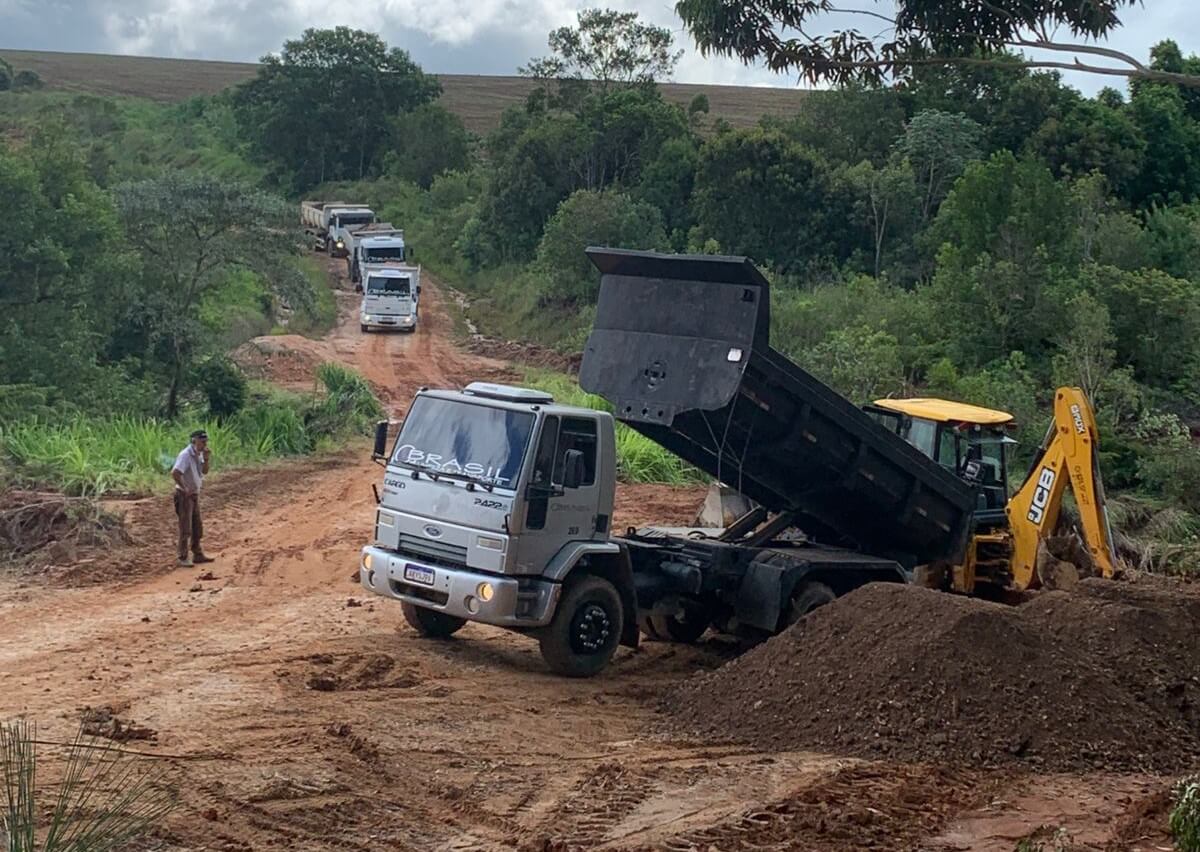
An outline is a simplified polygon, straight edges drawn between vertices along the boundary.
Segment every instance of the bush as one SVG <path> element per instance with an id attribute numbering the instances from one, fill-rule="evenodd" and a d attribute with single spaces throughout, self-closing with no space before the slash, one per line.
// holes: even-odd
<path id="1" fill-rule="evenodd" d="M 1170 829 L 1179 852 L 1200 852 L 1200 776 L 1194 776 L 1179 783 L 1175 793 L 1175 804 L 1170 816 Z"/>
<path id="2" fill-rule="evenodd" d="M 43 88 L 43 81 L 37 73 L 28 69 L 23 69 L 15 74 L 12 79 L 12 90 L 34 90 Z"/>
<path id="3" fill-rule="evenodd" d="M 246 379 L 237 365 L 223 357 L 215 356 L 205 360 L 196 366 L 193 380 L 196 387 L 207 399 L 209 412 L 217 421 L 222 421 L 242 410 L 246 402 L 248 388 Z"/>
<path id="4" fill-rule="evenodd" d="M 310 433 L 314 438 L 356 435 L 371 435 L 375 423 L 385 416 L 383 409 L 367 381 L 356 372 L 339 364 L 328 362 L 320 365 L 317 370 L 317 378 L 325 388 L 326 394 L 311 405 L 305 416 L 305 423 Z"/>

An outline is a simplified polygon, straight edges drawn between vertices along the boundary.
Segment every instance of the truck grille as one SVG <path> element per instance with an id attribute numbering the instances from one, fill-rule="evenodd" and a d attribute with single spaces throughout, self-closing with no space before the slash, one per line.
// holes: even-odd
<path id="1" fill-rule="evenodd" d="M 459 567 L 466 565 L 467 548 L 402 533 L 398 537 L 398 549 L 402 553 L 437 564 Z"/>

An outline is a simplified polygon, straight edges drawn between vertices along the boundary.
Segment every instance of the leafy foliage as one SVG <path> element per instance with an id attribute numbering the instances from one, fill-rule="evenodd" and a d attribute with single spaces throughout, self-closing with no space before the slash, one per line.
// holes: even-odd
<path id="1" fill-rule="evenodd" d="M 621 12 L 609 9 L 590 8 L 578 12 L 576 26 L 566 26 L 550 31 L 548 42 L 553 55 L 532 61 L 519 71 L 524 75 L 544 80 L 595 82 L 606 88 L 611 84 L 647 83 L 669 77 L 683 51 L 672 51 L 673 37 L 669 29 L 641 23 L 637 12 Z"/>
<path id="2" fill-rule="evenodd" d="M 1180 782 L 1175 791 L 1175 802 L 1170 817 L 1170 827 L 1172 835 L 1180 852 L 1200 852 L 1200 777 L 1191 777 Z"/>
<path id="3" fill-rule="evenodd" d="M 432 101 L 441 92 L 437 80 L 424 74 L 403 49 L 389 47 L 376 35 L 342 26 L 329 30 L 308 29 L 299 39 L 285 42 L 281 54 L 264 56 L 257 77 L 239 88 L 233 100 L 242 136 L 250 140 L 255 156 L 268 166 L 276 181 L 300 191 L 332 179 L 360 178 L 377 173 L 391 139 L 392 117 Z"/>

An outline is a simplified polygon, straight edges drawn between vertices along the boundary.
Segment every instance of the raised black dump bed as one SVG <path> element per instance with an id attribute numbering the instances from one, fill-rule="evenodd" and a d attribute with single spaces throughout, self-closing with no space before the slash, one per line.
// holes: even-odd
<path id="1" fill-rule="evenodd" d="M 770 346 L 769 285 L 761 273 L 747 258 L 675 255 L 592 248 L 587 253 L 603 275 L 596 319 L 584 353 L 579 380 L 585 390 L 602 396 L 615 406 L 617 418 L 777 515 L 776 530 L 792 525 L 822 544 L 848 547 L 911 566 L 943 560 L 960 561 L 968 536 L 977 496 L 970 486 L 914 448 Z"/>

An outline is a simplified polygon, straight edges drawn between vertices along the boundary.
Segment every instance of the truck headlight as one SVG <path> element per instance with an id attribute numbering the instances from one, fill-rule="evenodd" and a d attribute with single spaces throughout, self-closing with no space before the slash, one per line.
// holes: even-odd
<path id="1" fill-rule="evenodd" d="M 365 553 L 362 558 L 362 564 L 363 568 L 367 570 L 371 570 L 372 564 L 372 555 L 369 553 Z"/>
<path id="2" fill-rule="evenodd" d="M 340 249 L 340 248 L 344 248 L 344 244 L 345 245 L 343 241 L 339 239 L 336 243 L 336 247 Z"/>
<path id="3" fill-rule="evenodd" d="M 476 591 L 476 596 L 485 603 L 490 601 L 494 596 L 494 588 L 492 584 L 488 582 L 483 582 L 478 585 Z"/>
<path id="4" fill-rule="evenodd" d="M 370 321 L 370 315 L 365 313 L 364 312 L 361 316 L 361 321 L 362 323 L 366 323 Z"/>

